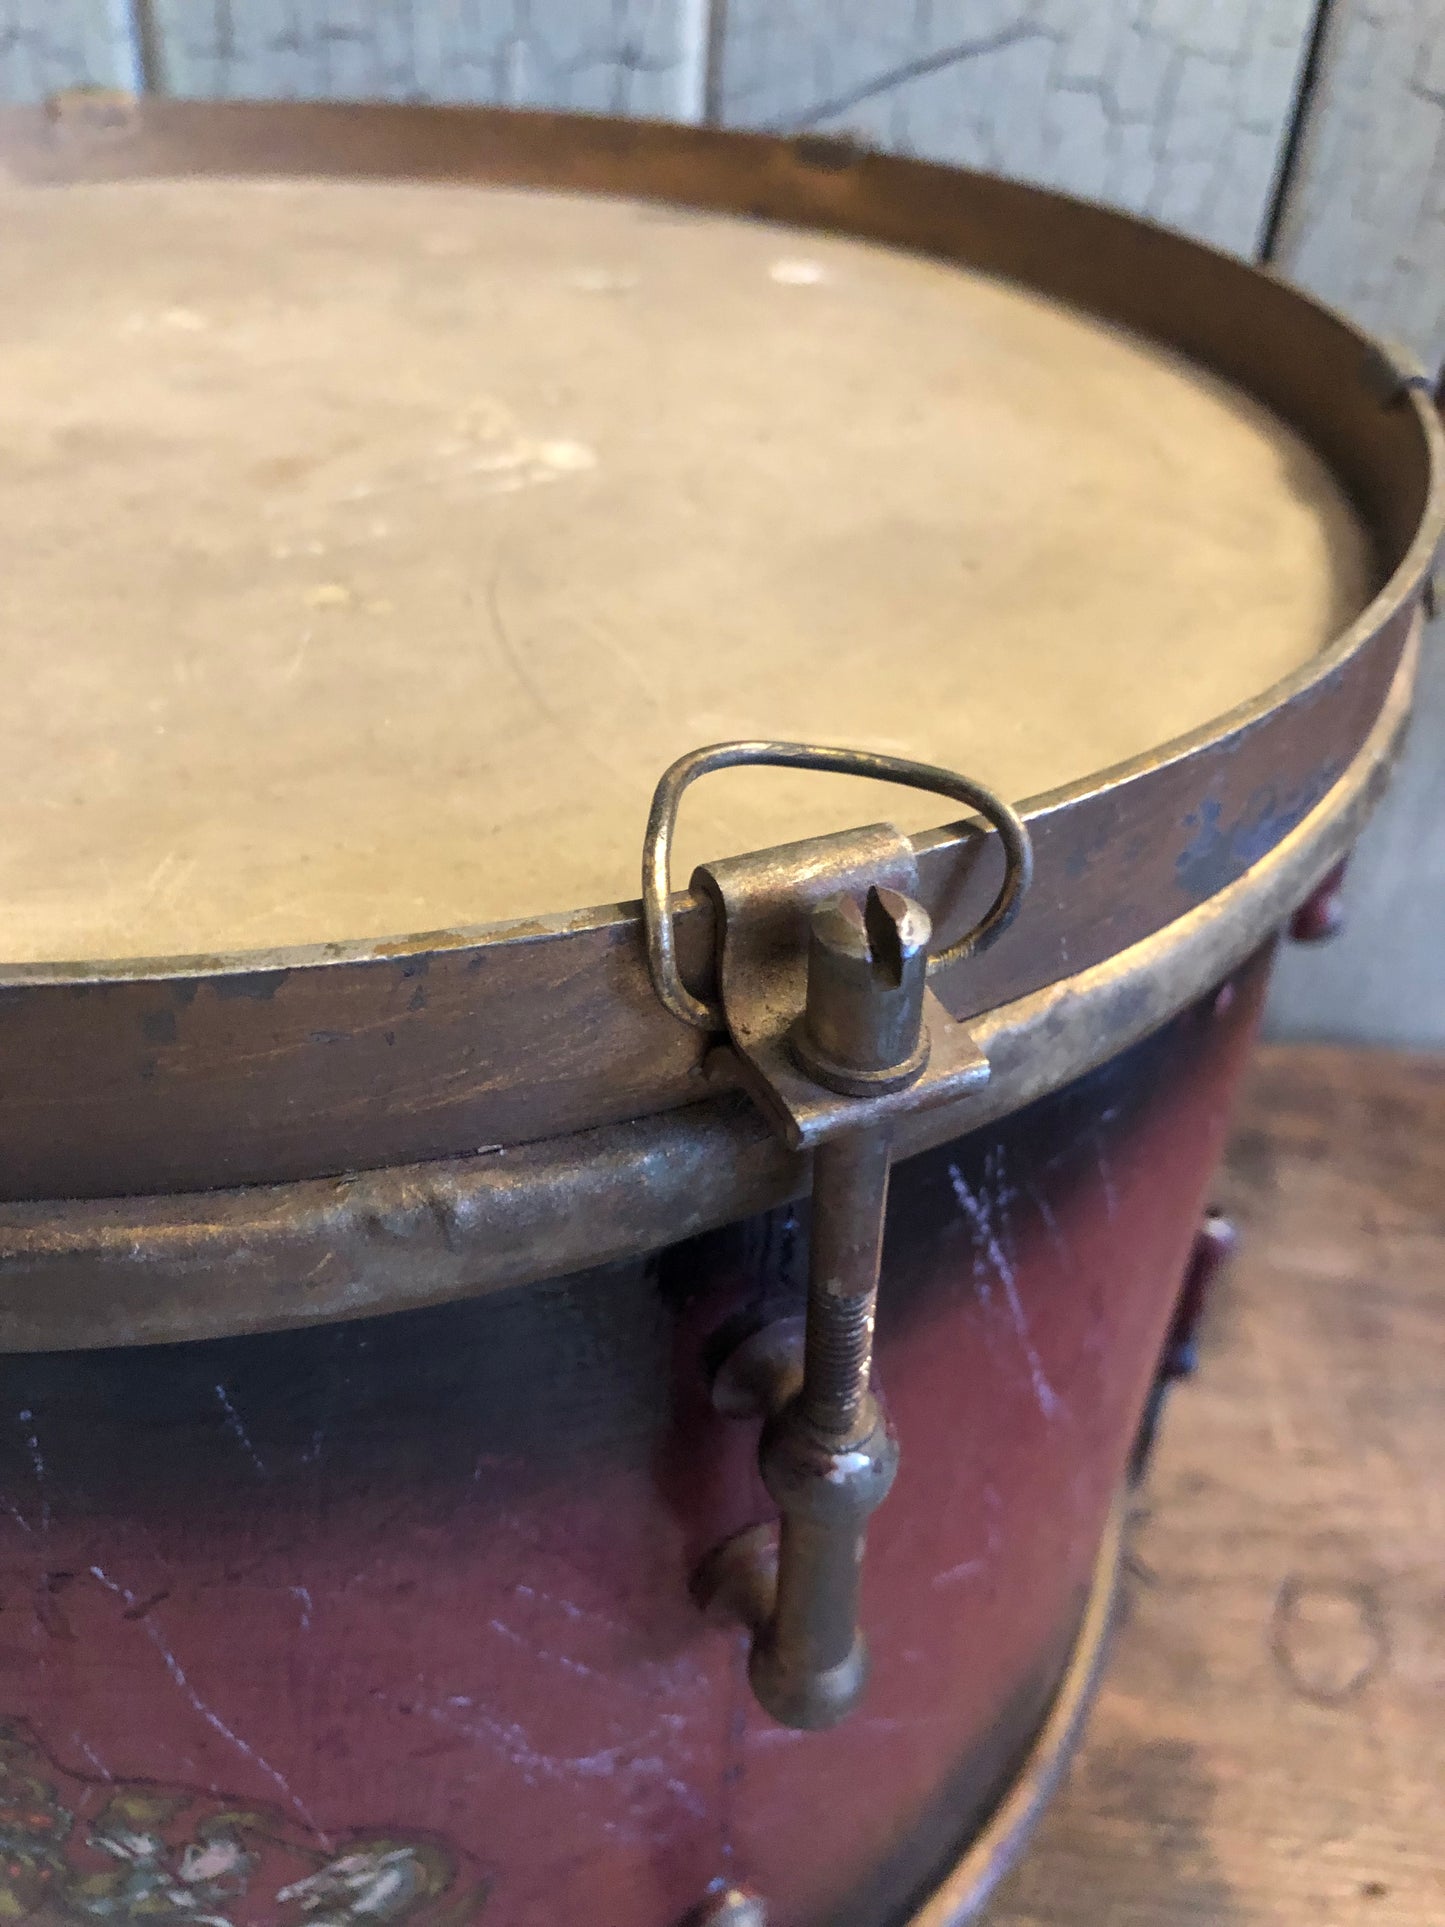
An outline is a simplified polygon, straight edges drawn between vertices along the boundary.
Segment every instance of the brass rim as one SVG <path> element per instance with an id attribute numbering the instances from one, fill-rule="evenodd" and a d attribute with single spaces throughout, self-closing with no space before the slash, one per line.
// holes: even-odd
<path id="1" fill-rule="evenodd" d="M 463 1159 L 378 1169 L 348 1177 L 168 1196 L 0 1204 L 0 1267 L 4 1280 L 4 1350 L 99 1348 L 276 1329 L 446 1301 L 632 1257 L 802 1194 L 808 1182 L 808 1159 L 786 1149 L 747 1099 L 726 1092 L 679 1112 Z M 1118 1053 L 1223 981 L 1280 925 L 1354 840 L 1388 775 L 1409 711 L 1417 638 L 1365 749 L 1308 818 L 1238 881 L 1172 925 L 1100 966 L 984 1015 L 970 1027 L 992 1062 L 991 1080 L 973 1095 L 913 1115 L 897 1127 L 897 1155 L 917 1153 L 1006 1115 Z"/>
<path id="2" fill-rule="evenodd" d="M 995 899 L 974 926 L 928 959 L 929 975 L 989 948 L 1014 919 L 1032 877 L 1033 856 L 1028 831 L 1013 807 L 980 783 L 952 771 L 891 756 L 853 749 L 774 741 L 735 741 L 693 750 L 666 769 L 656 786 L 643 843 L 643 921 L 653 984 L 662 1002 L 674 1016 L 703 1030 L 725 1028 L 721 1006 L 694 998 L 684 985 L 676 963 L 672 916 L 671 844 L 682 797 L 689 786 L 705 774 L 740 765 L 788 767 L 872 777 L 941 795 L 978 812 L 998 834 L 1005 854 L 1004 875 Z"/>
<path id="3" fill-rule="evenodd" d="M 1031 187 L 820 141 L 500 110 L 81 100 L 0 115 L 0 164 L 19 182 L 263 173 L 502 182 L 652 198 L 861 236 L 1005 275 L 1157 340 L 1250 394 L 1301 432 L 1355 497 L 1381 548 L 1383 587 L 1350 628 L 1288 679 L 1195 733 L 1024 806 L 1039 882 L 1000 943 L 940 976 L 945 1003 L 966 1018 L 1057 985 L 1061 968 L 1087 969 L 1156 934 L 1233 882 L 1301 820 L 1365 743 L 1391 683 L 1442 525 L 1441 434 L 1429 400 L 1376 344 L 1340 316 L 1247 265 L 1130 217 Z M 698 1099 L 707 1041 L 669 1016 L 650 987 L 639 905 L 631 902 L 505 925 L 242 955 L 11 966 L 0 971 L 0 1196 L 85 1198 L 285 1182 L 539 1141 L 684 1108 Z M 986 909 L 1003 875 L 997 839 L 971 828 L 918 839 L 920 895 L 946 950 Z M 683 976 L 707 998 L 713 949 L 711 905 L 686 896 L 672 905 Z M 1198 864 L 1188 817 L 1206 795 L 1211 805 L 1208 861 Z"/>

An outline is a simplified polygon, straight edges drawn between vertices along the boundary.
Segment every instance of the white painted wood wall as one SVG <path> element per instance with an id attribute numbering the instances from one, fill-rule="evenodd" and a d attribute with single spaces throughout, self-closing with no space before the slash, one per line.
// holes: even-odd
<path id="1" fill-rule="evenodd" d="M 885 6 L 867 0 L 728 0 L 715 91 L 723 120 L 753 127 L 846 129 L 869 143 L 1016 175 L 1124 206 L 1241 251 L 1251 251 L 1259 238 L 1309 31 L 1314 0 L 1232 0 L 1211 6 L 1184 0 L 928 0 Z"/>
<path id="2" fill-rule="evenodd" d="M 846 131 L 871 144 L 994 169 L 1116 203 L 1277 267 L 1411 350 L 1431 370 L 1445 360 L 1445 0 L 0 0 L 0 100 L 30 100 L 85 83 L 203 97 L 391 98 L 530 104 L 767 128 Z M 1445 1044 L 1445 639 L 1436 633 L 1412 745 L 1391 797 L 1352 867 L 1352 932 L 1327 950 L 1285 956 L 1270 1015 L 1274 1032 Z"/>
<path id="3" fill-rule="evenodd" d="M 1282 205 L 1273 264 L 1376 330 L 1406 346 L 1433 373 L 1445 362 L 1445 7 L 1440 0 L 1331 0 L 1324 22 L 1316 78 L 1302 116 L 1296 164 Z M 1315 951 L 1287 950 L 1274 986 L 1270 1023 L 1275 1034 L 1445 1047 L 1445 623 L 1432 625 L 1410 742 L 1389 796 L 1354 854 L 1345 898 L 1350 917 L 1345 937 Z"/>

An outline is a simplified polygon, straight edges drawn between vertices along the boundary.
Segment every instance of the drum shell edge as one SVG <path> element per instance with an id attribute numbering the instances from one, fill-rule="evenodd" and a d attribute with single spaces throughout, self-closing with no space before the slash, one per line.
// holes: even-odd
<path id="1" fill-rule="evenodd" d="M 706 1621 L 688 1593 L 689 1574 L 712 1545 L 768 1514 L 756 1473 L 756 1429 L 711 1412 L 706 1360 L 728 1321 L 795 1309 L 806 1262 L 807 1216 L 785 1204 L 650 1256 L 394 1317 L 178 1345 L 5 1359 L 0 1469 L 8 1601 L 27 1603 L 8 1648 L 7 1745 L 93 1833 L 111 1802 L 145 1783 L 189 1839 L 241 1810 L 295 1863 L 346 1850 L 430 1851 L 488 1899 L 474 1917 L 516 1927 L 576 1916 L 669 1927 L 724 1873 L 766 1896 L 775 1927 L 877 1927 L 922 1902 L 1015 1775 L 1065 1670 L 1251 1041 L 1270 960 L 1267 949 L 1167 1023 L 1073 1083 L 900 1165 L 889 1217 L 879 1324 L 878 1383 L 905 1448 L 897 1488 L 875 1519 L 863 1600 L 874 1673 L 865 1709 L 830 1735 L 785 1734 L 750 1703 L 739 1630 Z"/>

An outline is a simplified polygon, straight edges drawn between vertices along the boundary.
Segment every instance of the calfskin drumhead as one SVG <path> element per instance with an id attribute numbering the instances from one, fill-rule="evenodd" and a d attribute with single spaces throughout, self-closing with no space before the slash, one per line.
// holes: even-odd
<path id="1" fill-rule="evenodd" d="M 646 797 L 660 768 L 698 742 L 757 734 L 858 744 L 967 770 L 1016 800 L 1104 771 L 1254 699 L 1349 624 L 1377 585 L 1368 538 L 1320 457 L 1258 403 L 1164 348 L 987 274 L 875 244 L 627 200 L 490 186 L 306 180 L 159 180 L 6 189 L 0 199 L 0 675 L 0 959 L 12 963 L 221 953 L 484 924 L 634 896 Z M 686 806 L 678 865 L 880 817 L 917 827 L 943 815 L 936 802 L 812 775 L 754 772 L 708 784 Z"/>

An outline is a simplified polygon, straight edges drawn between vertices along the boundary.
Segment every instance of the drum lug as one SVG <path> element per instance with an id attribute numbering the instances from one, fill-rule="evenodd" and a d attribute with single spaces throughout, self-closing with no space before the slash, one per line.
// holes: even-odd
<path id="1" fill-rule="evenodd" d="M 916 898 L 917 870 L 911 842 L 888 824 L 704 866 L 692 881 L 714 904 L 720 1003 L 707 1007 L 681 984 L 672 955 L 668 851 L 680 793 L 694 777 L 732 761 L 779 762 L 891 777 L 969 800 L 992 819 L 1006 847 L 1005 884 L 980 924 L 945 954 L 951 958 L 981 947 L 1009 921 L 1029 879 L 1031 858 L 1026 831 L 1008 806 L 962 777 L 858 753 L 747 743 L 696 753 L 668 771 L 655 798 L 644 861 L 644 906 L 653 979 L 664 1004 L 685 1020 L 725 1031 L 743 1084 L 788 1144 L 813 1153 L 810 1273 L 799 1370 L 797 1337 L 760 1333 L 727 1360 L 714 1389 L 719 1410 L 764 1414 L 759 1459 L 762 1478 L 780 1513 L 775 1567 L 763 1534 L 747 1533 L 716 1553 L 697 1583 L 747 1623 L 753 1635 L 749 1671 L 755 1697 L 779 1723 L 806 1730 L 831 1726 L 858 1706 L 868 1670 L 858 1604 L 868 1519 L 893 1484 L 899 1452 L 872 1387 L 873 1338 L 894 1118 L 921 1105 L 955 1098 L 987 1081 L 988 1061 L 928 987 L 932 920 Z"/>
<path id="2" fill-rule="evenodd" d="M 1128 1478 L 1137 1485 L 1147 1472 L 1168 1394 L 1174 1385 L 1193 1376 L 1198 1368 L 1197 1332 L 1218 1275 L 1237 1249 L 1238 1236 L 1234 1223 L 1219 1210 L 1207 1210 L 1193 1244 L 1162 1353 L 1131 1454 Z"/>
<path id="3" fill-rule="evenodd" d="M 796 1150 L 815 1150 L 836 1137 L 875 1127 L 925 1104 L 947 1102 L 987 1083 L 989 1065 L 966 1028 L 955 1021 L 926 983 L 930 920 L 913 895 L 919 883 L 909 840 L 888 825 L 789 845 L 759 857 L 732 859 L 703 866 L 693 875 L 694 888 L 714 901 L 722 1017 L 739 1079 L 777 1132 Z M 911 1027 L 915 1042 L 894 1052 L 893 1040 Z"/>
<path id="4" fill-rule="evenodd" d="M 1327 941 L 1340 934 L 1344 926 L 1343 888 L 1348 860 L 1341 860 L 1326 874 L 1303 904 L 1295 910 L 1289 924 L 1289 934 L 1292 941 L 1309 944 Z"/>

